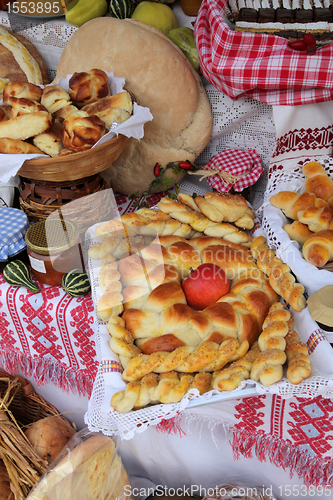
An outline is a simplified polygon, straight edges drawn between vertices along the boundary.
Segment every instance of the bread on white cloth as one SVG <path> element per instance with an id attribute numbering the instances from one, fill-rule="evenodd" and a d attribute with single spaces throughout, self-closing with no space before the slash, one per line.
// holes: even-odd
<path id="1" fill-rule="evenodd" d="M 109 500 L 118 499 L 116 500 L 125 499 L 124 490 L 125 486 L 129 484 L 128 476 L 119 456 L 116 452 L 114 441 L 107 436 L 95 435 L 90 437 L 81 443 L 63 458 L 37 485 L 28 496 L 26 500 L 40 500 L 76 498 L 82 500 L 94 500 L 98 499 Z"/>
<path id="2" fill-rule="evenodd" d="M 98 67 L 125 79 L 125 89 L 134 95 L 138 104 L 148 108 L 153 116 L 153 120 L 145 124 L 143 137 L 140 141 L 134 138 L 130 139 L 124 151 L 102 175 L 111 182 L 114 191 L 127 194 L 146 190 L 150 183 L 154 178 L 153 167 L 157 161 L 163 168 L 168 162 L 186 160 L 194 161 L 208 144 L 212 128 L 212 112 L 208 97 L 199 75 L 179 48 L 174 44 L 159 30 L 138 21 L 130 19 L 122 20 L 110 17 L 99 17 L 85 24 L 71 36 L 61 56 L 57 69 L 55 81 L 75 72 L 86 71 Z M 167 174 L 178 183 L 186 173 L 175 176 L 171 170 Z"/>

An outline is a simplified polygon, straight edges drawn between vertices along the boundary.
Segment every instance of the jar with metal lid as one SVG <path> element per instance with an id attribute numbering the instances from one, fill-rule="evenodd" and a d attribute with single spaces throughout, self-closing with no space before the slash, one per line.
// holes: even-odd
<path id="1" fill-rule="evenodd" d="M 34 223 L 28 230 L 25 236 L 27 247 L 27 251 L 32 273 L 38 281 L 45 284 L 52 285 L 60 285 L 63 275 L 71 270 L 83 268 L 83 262 L 82 251 L 77 227 L 71 222 L 60 219 L 48 219 Z"/>

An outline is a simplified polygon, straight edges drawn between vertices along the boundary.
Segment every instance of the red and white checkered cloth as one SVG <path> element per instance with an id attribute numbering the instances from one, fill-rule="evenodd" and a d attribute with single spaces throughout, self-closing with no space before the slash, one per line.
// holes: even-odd
<path id="1" fill-rule="evenodd" d="M 288 47 L 288 40 L 278 36 L 272 35 L 235 32 L 230 29 L 223 17 L 226 0 L 203 0 L 197 17 L 194 26 L 195 39 L 200 61 L 201 70 L 204 76 L 219 90 L 234 100 L 242 96 L 246 96 L 254 98 L 271 105 L 299 105 L 333 100 L 333 44 L 329 44 L 321 48 L 313 55 L 296 51 Z"/>
<path id="2" fill-rule="evenodd" d="M 210 186 L 220 192 L 229 192 L 232 187 L 235 191 L 240 192 L 245 188 L 254 184 L 263 172 L 263 168 L 261 160 L 255 150 L 244 151 L 239 149 L 227 149 L 218 154 L 214 155 L 202 169 L 196 173 L 199 175 L 204 175 L 204 170 L 211 173 L 206 179 Z M 219 171 L 221 175 L 217 174 L 213 175 L 212 171 Z M 230 177 L 234 177 L 230 183 Z"/>

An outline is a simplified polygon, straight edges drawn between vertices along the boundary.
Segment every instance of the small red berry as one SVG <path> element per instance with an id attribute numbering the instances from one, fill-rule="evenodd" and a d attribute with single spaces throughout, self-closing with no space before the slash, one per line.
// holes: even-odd
<path id="1" fill-rule="evenodd" d="M 302 39 L 298 39 L 300 40 L 295 40 L 291 42 L 288 43 L 288 46 L 293 49 L 295 50 L 302 51 L 307 49 L 307 45 L 305 41 Z"/>
<path id="2" fill-rule="evenodd" d="M 158 177 L 160 173 L 160 166 L 157 162 L 154 167 L 154 171 L 153 169 L 154 175 L 156 177 Z"/>
<path id="3" fill-rule="evenodd" d="M 316 41 L 315 37 L 311 34 L 310 33 L 306 33 L 303 35 L 303 39 L 308 46 L 315 45 L 316 45 Z"/>

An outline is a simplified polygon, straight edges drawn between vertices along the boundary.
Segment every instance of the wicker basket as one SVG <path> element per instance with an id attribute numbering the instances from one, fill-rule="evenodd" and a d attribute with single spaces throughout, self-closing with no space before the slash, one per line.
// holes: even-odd
<path id="1" fill-rule="evenodd" d="M 126 147 L 129 138 L 121 134 L 100 145 L 85 151 L 71 154 L 54 158 L 37 158 L 25 161 L 18 172 L 20 176 L 35 180 L 59 182 L 66 181 L 71 181 L 84 178 L 100 172 L 107 168 L 119 157 Z"/>
<path id="2" fill-rule="evenodd" d="M 0 457 L 8 473 L 12 491 L 10 498 L 17 500 L 24 500 L 31 490 L 47 470 L 48 464 L 37 455 L 24 434 L 26 427 L 30 424 L 47 417 L 62 417 L 54 406 L 46 402 L 40 395 L 36 393 L 29 381 L 22 377 L 10 374 L 0 369 Z"/>
<path id="3" fill-rule="evenodd" d="M 70 218 L 78 227 L 83 226 L 89 226 L 99 220 L 99 216 L 102 211 L 105 217 L 105 212 L 108 205 L 102 203 L 103 194 L 101 193 L 98 203 L 91 203 L 89 198 L 82 200 L 79 209 L 77 205 L 71 210 L 69 203 L 92 194 L 104 191 L 106 187 L 106 181 L 98 174 L 73 181 L 60 182 L 42 181 L 22 178 L 19 201 L 20 207 L 27 215 L 30 221 L 35 221 L 44 220 L 55 211 L 62 209 L 67 204 L 65 212 L 66 218 Z"/>

